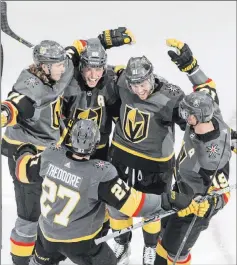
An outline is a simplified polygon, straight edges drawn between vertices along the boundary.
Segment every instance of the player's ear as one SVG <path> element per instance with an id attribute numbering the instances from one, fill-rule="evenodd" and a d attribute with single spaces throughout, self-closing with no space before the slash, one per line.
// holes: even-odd
<path id="1" fill-rule="evenodd" d="M 41 67 L 46 74 L 48 74 L 48 68 L 46 64 L 42 64 Z"/>

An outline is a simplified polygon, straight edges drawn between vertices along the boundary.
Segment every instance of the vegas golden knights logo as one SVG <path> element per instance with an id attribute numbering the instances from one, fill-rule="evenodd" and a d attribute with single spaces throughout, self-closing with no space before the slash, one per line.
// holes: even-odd
<path id="1" fill-rule="evenodd" d="M 149 126 L 150 118 L 150 113 L 143 112 L 137 109 L 138 108 L 133 108 L 127 105 L 126 104 L 125 110 L 123 124 L 123 131 L 126 138 L 130 141 L 134 143 L 137 143 L 142 141 L 146 138 L 147 138 Z"/>
<path id="2" fill-rule="evenodd" d="M 102 117 L 102 108 L 100 107 L 92 109 L 90 108 L 86 110 L 80 109 L 78 109 L 76 110 L 75 117 L 79 119 L 88 119 L 92 120 L 96 122 L 99 128 L 100 128 Z"/>
<path id="3" fill-rule="evenodd" d="M 186 146 L 185 148 L 185 143 L 183 140 L 182 145 L 180 152 L 178 156 L 178 159 L 177 159 L 179 162 L 180 165 L 186 158 L 187 156 Z"/>
<path id="4" fill-rule="evenodd" d="M 56 130 L 58 130 L 60 126 L 60 121 L 61 109 L 62 101 L 62 97 L 58 97 L 54 102 L 50 103 L 51 111 L 51 127 L 55 129 Z"/>

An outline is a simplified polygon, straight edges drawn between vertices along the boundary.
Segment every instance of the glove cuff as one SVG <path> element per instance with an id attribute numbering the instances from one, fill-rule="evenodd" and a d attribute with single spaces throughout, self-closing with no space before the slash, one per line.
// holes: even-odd
<path id="1" fill-rule="evenodd" d="M 191 62 L 186 63 L 186 64 L 179 67 L 179 69 L 183 72 L 185 72 L 189 74 L 193 74 L 191 73 L 196 70 L 197 66 L 199 66 L 197 61 L 193 56 L 190 61 Z"/>
<path id="2" fill-rule="evenodd" d="M 161 196 L 161 200 L 162 198 L 161 203 L 161 207 L 166 211 L 172 210 L 172 206 L 170 202 L 169 197 L 170 195 L 166 193 L 162 193 Z"/>
<path id="3" fill-rule="evenodd" d="M 21 156 L 26 153 L 31 153 L 29 154 L 35 155 L 39 152 L 38 151 L 35 145 L 28 143 L 27 144 L 23 144 L 19 146 L 17 150 L 14 154 L 13 157 L 16 162 L 17 160 L 17 159 Z"/>
<path id="4" fill-rule="evenodd" d="M 3 102 L 1 104 L 1 112 L 4 112 L 5 111 L 7 115 L 6 114 L 7 118 L 7 122 L 8 124 L 11 120 L 12 115 L 11 112 L 10 108 L 8 104 L 9 103 Z"/>

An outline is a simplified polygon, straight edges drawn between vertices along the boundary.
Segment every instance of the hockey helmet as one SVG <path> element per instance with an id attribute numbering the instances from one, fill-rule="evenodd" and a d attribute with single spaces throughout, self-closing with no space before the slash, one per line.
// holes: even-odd
<path id="1" fill-rule="evenodd" d="M 79 66 L 80 70 L 84 67 L 99 68 L 104 67 L 102 68 L 106 68 L 107 62 L 107 56 L 106 52 L 104 48 L 100 42 L 99 39 L 95 38 L 91 39 L 89 39 L 87 40 L 87 44 L 85 49 L 80 55 L 80 61 Z"/>
<path id="2" fill-rule="evenodd" d="M 48 64 L 48 65 L 61 62 L 67 59 L 66 52 L 64 48 L 58 43 L 54 41 L 48 40 L 44 40 L 34 47 L 33 52 L 33 57 L 34 63 L 38 66 L 42 64 Z"/>
<path id="3" fill-rule="evenodd" d="M 85 155 L 89 155 L 91 156 L 96 150 L 96 148 L 100 141 L 100 132 L 98 126 L 95 121 L 86 119 L 79 119 L 73 126 L 71 132 L 71 139 L 72 151 L 77 154 L 80 155 L 87 156 Z"/>
<path id="4" fill-rule="evenodd" d="M 126 79 L 129 86 L 130 88 L 130 85 L 142 83 L 143 81 L 148 80 L 152 87 L 151 92 L 151 94 L 154 89 L 155 82 L 155 78 L 153 72 L 153 66 L 151 62 L 144 56 L 140 57 L 131 57 L 128 62 L 125 72 Z"/>
<path id="5" fill-rule="evenodd" d="M 199 123 L 200 122 L 203 123 L 208 122 L 212 119 L 214 112 L 214 102 L 211 96 L 207 93 L 202 91 L 197 91 L 199 92 L 193 92 L 190 94 L 185 96 L 179 105 L 179 116 L 184 119 L 187 120 L 190 115 L 194 115 L 197 119 Z"/>

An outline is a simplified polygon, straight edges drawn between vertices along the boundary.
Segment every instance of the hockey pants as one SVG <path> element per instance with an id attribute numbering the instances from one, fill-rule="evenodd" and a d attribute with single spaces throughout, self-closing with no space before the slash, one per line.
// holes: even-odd
<path id="1" fill-rule="evenodd" d="M 12 158 L 8 158 L 8 162 L 10 173 L 13 179 L 13 180 L 17 210 L 17 218 L 14 227 L 11 232 L 10 242 L 11 246 L 11 253 L 13 261 L 16 265 L 24 265 L 28 263 L 29 258 L 32 254 L 34 248 L 37 232 L 37 223 L 40 213 L 40 205 L 41 185 L 40 183 L 34 184 L 25 184 L 20 182 L 16 179 L 15 172 L 16 166 L 15 162 Z"/>
<path id="2" fill-rule="evenodd" d="M 187 230 L 194 216 L 195 215 L 190 215 L 182 218 L 175 215 L 171 215 L 168 219 L 164 232 L 161 239 L 158 243 L 156 250 L 156 259 L 154 265 L 172 265 L 176 255 L 184 237 Z M 202 218 L 198 217 L 192 229 L 186 242 L 179 258 L 176 264 L 185 265 L 191 265 L 191 255 L 190 251 L 195 244 L 199 237 L 202 231 L 208 228 L 211 218 L 220 210 L 215 210 L 208 218 L 204 217 Z"/>
<path id="3" fill-rule="evenodd" d="M 103 243 L 95 246 L 94 239 L 100 236 L 104 235 L 104 225 L 102 230 L 95 238 L 88 240 L 77 242 L 66 243 L 60 242 L 51 242 L 44 238 L 44 237 L 39 227 L 38 231 L 38 235 L 35 248 L 34 255 L 31 260 L 29 265 L 56 265 L 60 261 L 64 260 L 68 257 L 74 264 L 85 265 L 117 265 L 117 260 L 113 252 L 107 244 L 108 243 Z"/>

